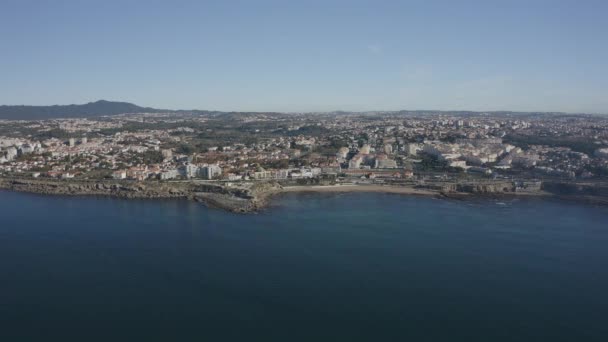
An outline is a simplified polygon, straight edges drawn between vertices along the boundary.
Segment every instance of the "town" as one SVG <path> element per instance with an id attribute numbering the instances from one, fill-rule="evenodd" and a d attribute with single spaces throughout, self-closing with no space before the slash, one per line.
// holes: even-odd
<path id="1" fill-rule="evenodd" d="M 426 180 L 491 179 L 601 179 L 608 176 L 608 118 L 600 116 L 555 114 L 528 114 L 420 112 L 376 112 L 372 113 L 229 113 L 222 115 L 183 113 L 139 113 L 95 118 L 55 119 L 31 121 L 0 120 L 0 175 L 40 178 L 81 179 L 157 180 L 196 179 L 231 182 L 332 177 L 345 182 L 377 182 L 407 180 L 421 182 Z"/>

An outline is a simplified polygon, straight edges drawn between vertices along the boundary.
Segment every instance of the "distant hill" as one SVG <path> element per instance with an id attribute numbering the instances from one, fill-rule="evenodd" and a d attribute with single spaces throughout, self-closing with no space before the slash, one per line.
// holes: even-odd
<path id="1" fill-rule="evenodd" d="M 172 110 L 141 107 L 131 103 L 101 100 L 79 105 L 76 104 L 66 105 L 38 106 L 14 105 L 0 105 L 0 120 L 40 120 L 62 118 L 87 118 L 136 113 L 172 113 L 184 115 L 195 115 L 216 118 L 241 120 L 246 118 L 259 117 L 281 118 L 290 117 L 288 113 L 272 112 L 235 112 L 200 110 L 195 109 L 187 110 Z M 590 115 L 588 114 L 572 114 L 557 112 L 527 112 L 493 111 L 487 112 L 465 111 L 416 110 L 400 110 L 398 111 L 369 111 L 365 112 L 349 111 L 318 112 L 306 113 L 312 115 L 334 115 L 338 116 L 347 115 L 374 115 L 378 114 L 404 116 L 413 116 L 442 113 L 465 116 L 488 114 L 508 116 L 519 116 L 523 115 L 543 117 L 549 115 L 556 117 L 560 116 L 565 117 L 573 115 Z"/>
<path id="2" fill-rule="evenodd" d="M 146 112 L 150 113 L 157 112 L 165 112 L 165 110 L 151 108 L 141 107 L 131 103 L 100 100 L 95 102 L 79 105 L 74 104 L 70 105 L 34 106 L 0 106 L 0 119 L 19 120 L 33 120 L 59 118 L 78 118 L 97 117 L 107 115 L 113 115 L 129 113 L 141 113 Z"/>

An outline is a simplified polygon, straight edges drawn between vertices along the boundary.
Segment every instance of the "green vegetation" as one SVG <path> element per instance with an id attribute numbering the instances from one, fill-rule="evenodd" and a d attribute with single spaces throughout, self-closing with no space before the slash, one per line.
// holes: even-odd
<path id="1" fill-rule="evenodd" d="M 455 173 L 460 173 L 464 171 L 460 168 L 450 167 L 447 161 L 443 160 L 440 160 L 437 158 L 425 153 L 419 154 L 421 161 L 420 163 L 416 164 L 417 171 L 437 171 Z"/>
<path id="2" fill-rule="evenodd" d="M 322 126 L 316 125 L 308 125 L 310 126 L 305 126 L 301 127 L 297 130 L 288 131 L 287 134 L 289 136 L 308 135 L 306 136 L 320 136 L 328 134 L 330 130 Z"/>
<path id="3" fill-rule="evenodd" d="M 66 139 L 66 140 L 72 136 L 72 134 L 64 130 L 57 128 L 56 128 L 46 131 L 37 132 L 37 133 L 33 135 L 33 138 L 37 140 L 41 140 L 53 138 L 60 139 Z"/>
<path id="4" fill-rule="evenodd" d="M 181 144 L 174 150 L 179 154 L 188 154 L 186 155 L 192 154 L 197 151 L 197 148 L 196 147 L 189 144 Z"/>
<path id="5" fill-rule="evenodd" d="M 157 151 L 150 150 L 145 152 L 142 155 L 142 162 L 145 164 L 157 164 L 161 163 L 164 159 L 161 152 Z"/>
<path id="6" fill-rule="evenodd" d="M 128 113 L 159 112 L 156 109 L 140 107 L 130 103 L 122 102 L 113 102 L 101 100 L 100 101 L 79 105 L 32 106 L 0 106 L 0 119 L 25 120 L 47 119 L 54 118 L 91 117 Z"/>
<path id="7" fill-rule="evenodd" d="M 81 178 L 96 179 L 107 179 L 112 178 L 112 170 L 100 168 L 98 168 L 85 173 L 81 175 Z"/>
<path id="8" fill-rule="evenodd" d="M 527 150 L 530 145 L 544 145 L 552 147 L 567 147 L 575 151 L 585 153 L 589 155 L 593 155 L 594 151 L 603 146 L 600 146 L 590 141 L 588 137 L 551 136 L 531 135 L 526 135 L 510 134 L 503 139 L 505 143 L 509 143 Z"/>
<path id="9" fill-rule="evenodd" d="M 261 166 L 266 169 L 285 169 L 289 167 L 290 161 L 286 159 L 282 159 L 284 160 L 267 161 L 263 162 Z"/>

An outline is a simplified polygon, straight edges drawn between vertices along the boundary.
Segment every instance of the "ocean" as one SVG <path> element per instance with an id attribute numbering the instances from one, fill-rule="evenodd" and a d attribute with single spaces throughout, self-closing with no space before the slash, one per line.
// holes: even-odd
<path id="1" fill-rule="evenodd" d="M 608 208 L 543 199 L 459 201 L 375 193 L 321 194 L 287 194 L 276 199 L 270 209 L 251 215 L 233 214 L 184 200 L 126 200 L 98 197 L 57 197 L 0 191 L 0 341 L 436 341 L 608 341 Z"/>

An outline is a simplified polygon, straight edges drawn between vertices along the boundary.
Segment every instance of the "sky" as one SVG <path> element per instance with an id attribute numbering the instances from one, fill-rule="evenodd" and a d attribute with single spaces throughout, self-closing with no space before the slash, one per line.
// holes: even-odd
<path id="1" fill-rule="evenodd" d="M 413 109 L 490 111 L 494 110 L 608 113 L 608 1 L 603 0 L 417 1 L 315 1 L 230 1 L 42 0 L 0 0 L 0 104 L 42 105 L 84 103 L 101 99 L 123 101 L 159 108 L 289 112 L 347 110 L 353 111 Z"/>

